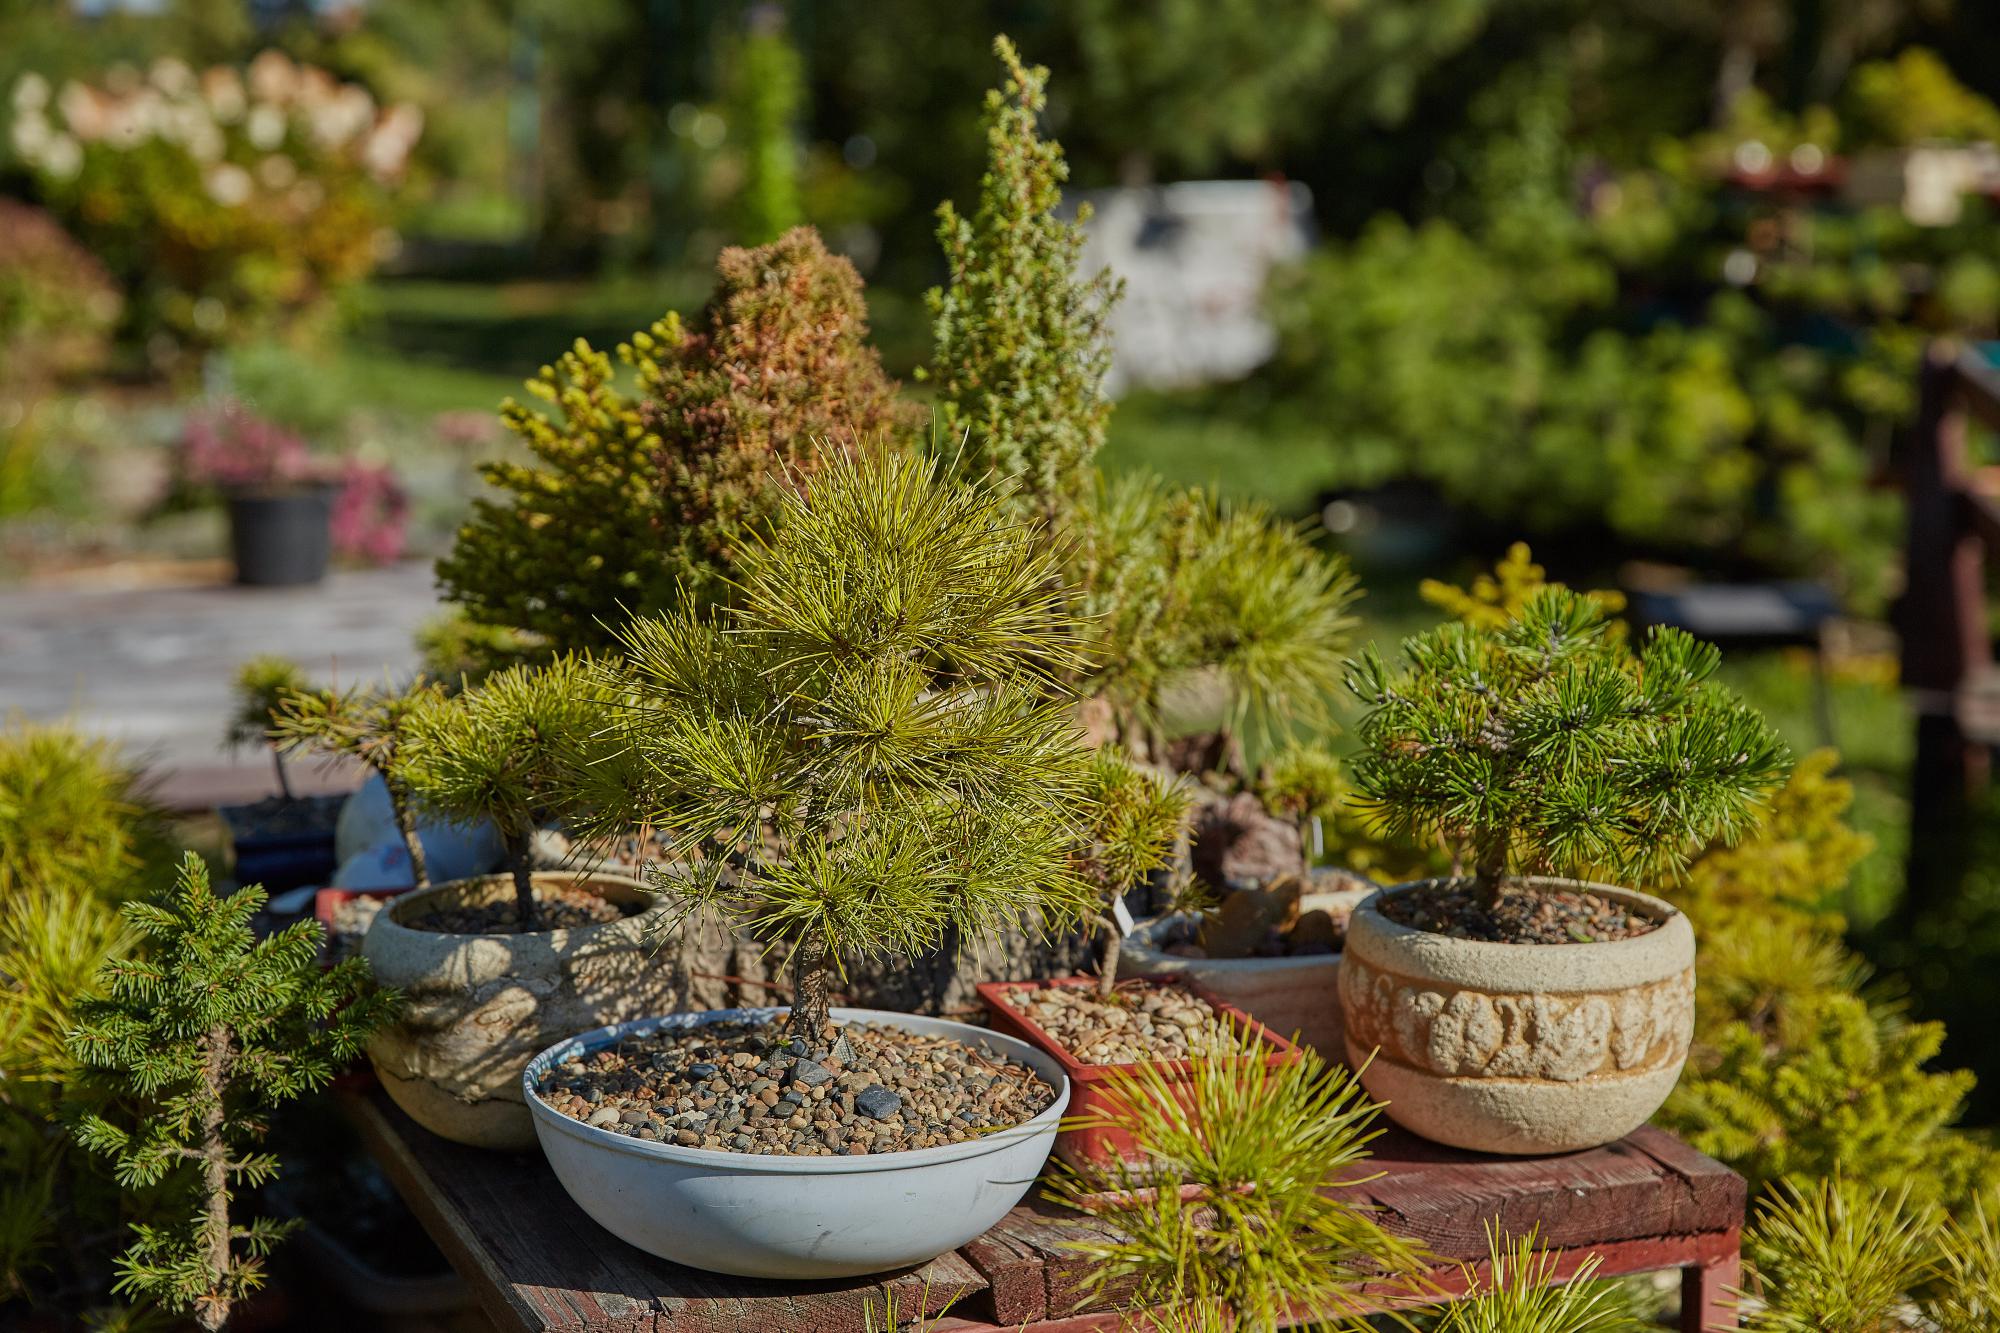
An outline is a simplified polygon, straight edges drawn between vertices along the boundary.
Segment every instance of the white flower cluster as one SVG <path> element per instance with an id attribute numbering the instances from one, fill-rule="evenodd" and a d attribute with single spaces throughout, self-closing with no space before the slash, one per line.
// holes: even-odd
<path id="1" fill-rule="evenodd" d="M 277 51 L 264 51 L 242 72 L 220 65 L 198 73 L 173 57 L 160 59 L 143 75 L 126 65 L 112 69 L 101 87 L 68 81 L 58 92 L 38 73 L 23 74 L 12 89 L 11 145 L 24 163 L 51 177 L 68 180 L 81 169 L 85 147 L 98 143 L 127 152 L 155 139 L 180 146 L 202 167 L 205 190 L 216 203 L 231 208 L 249 203 L 259 186 L 303 211 L 318 207 L 324 192 L 300 163 L 317 155 L 349 160 L 379 182 L 399 178 L 423 130 L 422 112 L 410 103 L 379 108 L 367 89 L 337 80 L 325 70 L 296 63 Z M 229 159 L 262 154 L 252 170 Z"/>

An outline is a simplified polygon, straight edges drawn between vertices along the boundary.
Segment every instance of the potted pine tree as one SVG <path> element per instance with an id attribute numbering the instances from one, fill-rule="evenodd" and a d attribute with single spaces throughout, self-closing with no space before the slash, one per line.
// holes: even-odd
<path id="1" fill-rule="evenodd" d="M 1440 1142 L 1481 1151 L 1546 1154 L 1612 1142 L 1646 1121 L 1676 1083 L 1692 1037 L 1694 935 L 1684 915 L 1662 899 L 1597 880 L 1655 883 L 1678 872 L 1701 845 L 1738 836 L 1789 765 L 1786 750 L 1760 715 L 1712 679 L 1720 654 L 1679 630 L 1657 629 L 1639 650 L 1629 648 L 1598 601 L 1553 584 L 1484 624 L 1452 623 L 1406 641 L 1397 667 L 1373 651 L 1348 665 L 1348 686 L 1365 707 L 1352 776 L 1362 807 L 1394 834 L 1444 838 L 1469 874 L 1396 886 L 1373 896 L 1351 918 L 1339 980 L 1348 1055 L 1399 1124 Z"/>
<path id="2" fill-rule="evenodd" d="M 407 789 L 416 810 L 461 822 L 491 819 L 506 849 L 506 872 L 439 884 L 400 896 L 372 920 L 361 949 L 379 977 L 408 996 L 401 1019 L 372 1038 L 368 1053 L 388 1093 L 413 1119 L 446 1138 L 480 1147 L 525 1149 L 536 1137 L 519 1087 L 521 1071 L 537 1050 L 582 1028 L 669 1008 L 676 993 L 675 969 L 652 961 L 646 935 L 662 925 L 665 910 L 638 880 L 601 871 L 535 870 L 537 831 L 578 819 L 600 708 L 595 677 L 585 661 L 566 655 L 541 668 L 515 667 L 454 696 L 426 690 L 399 721 L 391 790 Z"/>
<path id="3" fill-rule="evenodd" d="M 269 753 L 278 792 L 254 803 L 223 805 L 216 810 L 230 838 L 234 874 L 239 881 L 259 883 L 274 891 L 327 881 L 335 868 L 336 826 L 344 795 L 299 796 L 293 788 L 286 758 L 296 747 L 297 739 L 279 734 L 277 727 L 286 699 L 311 688 L 302 667 L 285 657 L 266 653 L 247 660 L 239 667 L 234 684 L 234 705 L 225 736 L 225 746 L 231 750 L 262 746 Z"/>
<path id="4" fill-rule="evenodd" d="M 1026 915 L 1056 929 L 1090 912 L 1096 891 L 1078 867 L 1096 820 L 1093 765 L 1050 674 L 1071 655 L 1074 629 L 1059 612 L 1051 556 L 992 486 L 947 484 L 928 461 L 905 452 L 836 455 L 780 502 L 769 537 L 739 552 L 740 599 L 730 612 L 688 608 L 629 627 L 605 712 L 612 753 L 592 768 L 592 801 L 610 830 L 651 824 L 671 839 L 654 885 L 691 909 L 716 908 L 756 925 L 788 959 L 790 1007 L 686 1013 L 591 1031 L 538 1055 L 524 1080 L 545 1152 L 572 1198 L 612 1233 L 652 1253 L 710 1271 L 797 1278 L 850 1275 L 919 1263 L 981 1234 L 1021 1197 L 1045 1161 L 1069 1092 L 1057 1063 L 1023 1043 L 967 1024 L 832 1004 L 845 965 L 933 948 L 954 928 L 972 941 Z M 1108 865 L 1143 866 L 1161 847 L 1094 851 Z"/>

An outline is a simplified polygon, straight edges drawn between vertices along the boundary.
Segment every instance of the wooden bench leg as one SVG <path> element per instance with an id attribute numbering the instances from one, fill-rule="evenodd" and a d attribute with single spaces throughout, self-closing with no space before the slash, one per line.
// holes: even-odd
<path id="1" fill-rule="evenodd" d="M 1732 1330 L 1738 1328 L 1737 1292 L 1742 1282 L 1740 1254 L 1733 1251 L 1727 1256 L 1702 1264 L 1685 1267 L 1682 1271 L 1681 1333 L 1708 1333 L 1712 1330 Z"/>

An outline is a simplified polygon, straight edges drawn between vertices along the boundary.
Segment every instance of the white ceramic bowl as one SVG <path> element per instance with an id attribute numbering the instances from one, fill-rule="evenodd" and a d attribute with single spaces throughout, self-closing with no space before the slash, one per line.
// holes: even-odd
<path id="1" fill-rule="evenodd" d="M 1052 1105 L 1028 1122 L 945 1147 L 857 1156 L 779 1156 L 684 1148 L 626 1136 L 586 1125 L 551 1108 L 534 1089 L 543 1071 L 580 1053 L 652 1031 L 775 1017 L 777 1009 L 735 1009 L 671 1015 L 602 1027 L 552 1046 L 528 1062 L 522 1086 L 543 1150 L 566 1191 L 585 1212 L 612 1234 L 646 1252 L 691 1267 L 718 1273 L 782 1279 L 820 1279 L 883 1272 L 924 1262 L 976 1238 L 997 1223 L 1034 1184 L 1050 1153 L 1069 1095 L 1068 1082 L 1055 1060 L 1018 1040 L 970 1025 L 889 1011 L 834 1008 L 833 1018 L 953 1038 L 1027 1065 L 1057 1091 Z"/>

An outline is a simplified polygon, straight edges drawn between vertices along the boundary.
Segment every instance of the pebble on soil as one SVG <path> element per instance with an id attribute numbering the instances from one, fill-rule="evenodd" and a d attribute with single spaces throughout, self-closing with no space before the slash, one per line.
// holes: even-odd
<path id="1" fill-rule="evenodd" d="M 1146 982 L 1121 982 L 1108 1001 L 1099 997 L 1094 987 L 1050 987 L 1003 991 L 1005 1002 L 1038 1025 L 1084 1065 L 1108 1065 L 1186 1060 L 1207 1050 L 1223 1026 L 1222 1016 L 1202 998 L 1177 987 Z"/>
<path id="2" fill-rule="evenodd" d="M 843 1025 L 830 1048 L 787 1035 L 781 1021 L 664 1029 L 572 1058 L 546 1071 L 536 1091 L 553 1109 L 581 1122 L 641 1140 L 757 1155 L 865 1155 L 953 1145 L 1030 1120 L 1053 1104 L 1056 1092 L 1030 1069 L 955 1040 L 862 1024 Z"/>
<path id="3" fill-rule="evenodd" d="M 1380 911 L 1393 922 L 1419 930 L 1468 940 L 1528 944 L 1561 944 L 1607 942 L 1638 937 L 1659 928 L 1661 921 L 1615 900 L 1590 891 L 1505 885 L 1497 906 L 1490 906 L 1472 885 L 1459 883 L 1427 885 L 1382 897 Z"/>

